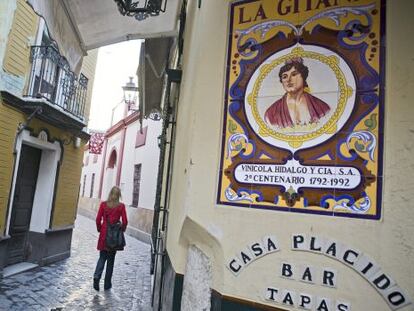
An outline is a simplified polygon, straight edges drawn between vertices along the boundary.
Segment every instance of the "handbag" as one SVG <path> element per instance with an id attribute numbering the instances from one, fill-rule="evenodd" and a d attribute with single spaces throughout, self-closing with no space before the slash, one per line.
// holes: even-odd
<path id="1" fill-rule="evenodd" d="M 118 250 L 123 250 L 126 244 L 121 222 L 119 221 L 113 224 L 111 224 L 109 220 L 109 216 L 107 216 L 107 223 L 106 238 L 105 240 L 107 249 L 111 251 Z"/>

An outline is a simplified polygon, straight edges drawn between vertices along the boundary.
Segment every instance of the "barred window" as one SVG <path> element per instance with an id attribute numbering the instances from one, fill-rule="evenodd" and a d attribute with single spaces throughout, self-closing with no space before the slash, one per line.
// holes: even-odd
<path id="1" fill-rule="evenodd" d="M 140 164 L 138 164 L 134 166 L 134 172 L 133 191 L 133 197 L 132 204 L 134 207 L 138 207 L 139 197 L 140 186 L 141 176 L 141 169 L 142 165 Z"/>
<path id="2" fill-rule="evenodd" d="M 85 195 L 85 191 L 86 181 L 86 176 L 87 178 L 86 173 L 83 178 L 83 182 L 82 193 L 82 197 L 86 196 Z"/>
<path id="3" fill-rule="evenodd" d="M 93 196 L 94 183 L 95 179 L 95 173 L 93 173 L 91 179 L 90 195 L 90 198 L 94 197 Z"/>

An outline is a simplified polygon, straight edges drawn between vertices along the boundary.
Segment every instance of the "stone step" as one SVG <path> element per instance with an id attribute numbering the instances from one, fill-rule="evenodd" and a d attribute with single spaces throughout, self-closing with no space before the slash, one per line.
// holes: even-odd
<path id="1" fill-rule="evenodd" d="M 9 277 L 26 271 L 31 270 L 39 266 L 36 264 L 31 263 L 27 262 L 22 262 L 20 263 L 8 266 L 3 269 L 3 278 Z"/>

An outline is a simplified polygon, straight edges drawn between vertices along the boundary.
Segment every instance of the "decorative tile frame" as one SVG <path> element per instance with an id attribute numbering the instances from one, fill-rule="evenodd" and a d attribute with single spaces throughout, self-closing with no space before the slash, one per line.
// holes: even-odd
<path id="1" fill-rule="evenodd" d="M 380 219 L 382 190 L 385 54 L 385 0 L 362 0 L 350 2 L 346 0 L 306 1 L 291 2 L 264 0 L 234 1 L 230 6 L 226 81 L 225 88 L 223 134 L 217 204 L 344 217 Z M 298 62 L 305 66 L 307 73 L 300 72 Z M 299 73 L 302 82 L 292 82 Z"/>

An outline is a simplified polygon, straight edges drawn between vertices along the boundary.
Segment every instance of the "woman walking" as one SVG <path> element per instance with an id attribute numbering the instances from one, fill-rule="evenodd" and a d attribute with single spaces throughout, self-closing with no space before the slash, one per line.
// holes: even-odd
<path id="1" fill-rule="evenodd" d="M 112 287 L 112 282 L 111 282 L 116 252 L 116 250 L 111 250 L 107 248 L 106 243 L 107 221 L 113 224 L 122 219 L 122 230 L 125 231 L 128 224 L 125 205 L 119 201 L 121 196 L 121 192 L 119 188 L 115 186 L 110 191 L 107 201 L 101 203 L 99 209 L 96 219 L 97 230 L 100 234 L 99 235 L 97 249 L 101 252 L 97 263 L 94 275 L 93 286 L 95 290 L 99 291 L 99 284 L 106 262 L 106 267 L 104 283 L 104 289 L 107 290 Z"/>

